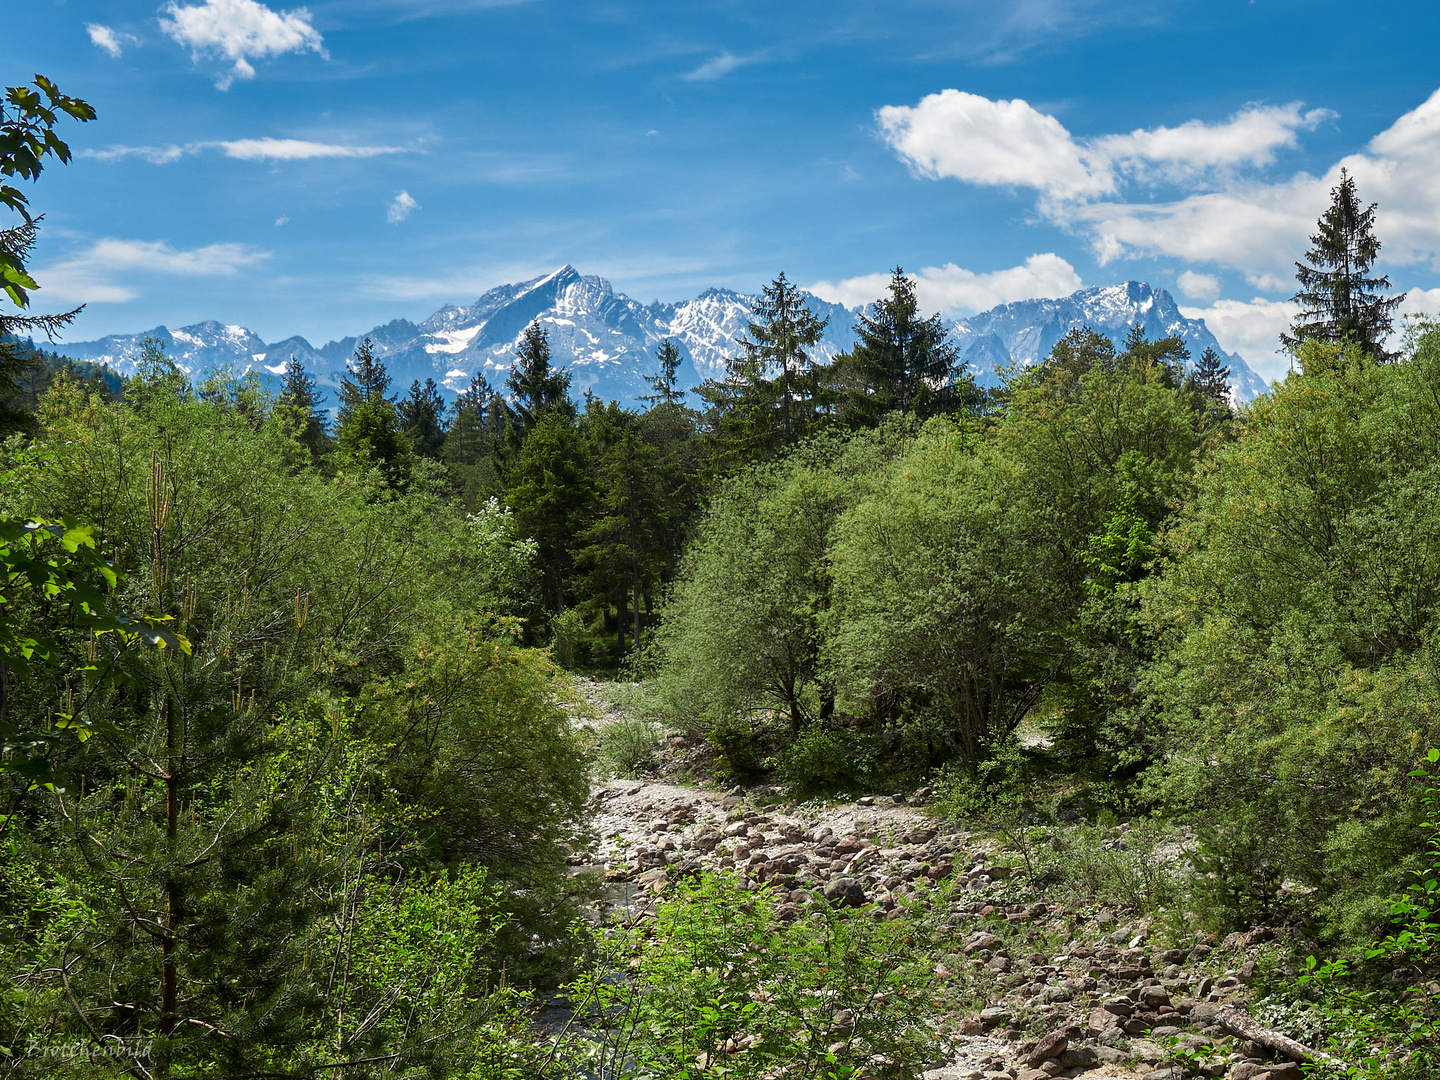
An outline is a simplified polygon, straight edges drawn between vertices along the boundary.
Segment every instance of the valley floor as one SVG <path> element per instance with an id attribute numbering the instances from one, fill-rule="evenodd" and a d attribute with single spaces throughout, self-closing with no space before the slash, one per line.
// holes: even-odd
<path id="1" fill-rule="evenodd" d="M 590 799 L 595 845 L 571 860 L 603 871 L 611 891 L 596 914 L 644 921 L 687 879 L 728 874 L 752 891 L 770 890 L 780 920 L 793 921 L 818 905 L 858 909 L 876 920 L 912 922 L 938 990 L 930 1023 L 939 1048 L 923 1074 L 926 1080 L 1034 1080 L 1060 1075 L 1102 1080 L 1171 1080 L 1200 1075 L 1246 1080 L 1299 1080 L 1301 1073 L 1275 1028 L 1289 1021 L 1290 1035 L 1305 1035 L 1303 1009 L 1288 1017 L 1246 1012 L 1253 981 L 1278 962 L 1280 933 L 1264 927 L 1218 939 L 1194 927 L 1193 915 L 1157 921 L 1115 904 L 1080 903 L 1050 894 L 1027 842 L 942 820 L 929 807 L 929 790 L 796 804 L 771 786 L 723 791 L 687 783 L 617 778 L 598 782 Z M 593 684 L 582 685 L 598 726 L 627 719 Z M 1126 850 L 1128 829 L 1119 825 L 1105 842 L 1113 852 Z M 1160 861 L 1181 854 L 1177 845 L 1147 853 Z"/>

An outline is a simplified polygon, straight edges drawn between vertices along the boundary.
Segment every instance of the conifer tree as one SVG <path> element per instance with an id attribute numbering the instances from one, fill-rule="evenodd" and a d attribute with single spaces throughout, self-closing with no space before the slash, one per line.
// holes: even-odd
<path id="1" fill-rule="evenodd" d="M 808 423 L 802 412 L 807 394 L 806 381 L 811 372 L 812 360 L 807 351 L 819 343 L 829 320 L 817 317 L 806 305 L 803 294 L 782 272 L 770 285 L 765 286 L 755 308 L 756 320 L 749 323 L 748 337 L 740 339 L 746 355 L 739 361 L 739 370 L 754 383 L 769 381 L 774 385 L 776 403 L 775 429 L 782 444 L 789 444 L 803 432 Z"/>
<path id="2" fill-rule="evenodd" d="M 645 379 L 654 393 L 640 396 L 640 400 L 652 404 L 682 404 L 686 392 L 678 389 L 676 380 L 681 358 L 678 348 L 672 338 L 665 338 L 657 350 L 656 358 L 659 365 L 658 373 Z"/>
<path id="3" fill-rule="evenodd" d="M 536 319 L 527 327 L 516 354 L 516 363 L 506 381 L 506 386 L 514 396 L 521 436 L 530 432 L 543 414 L 557 408 L 569 406 L 568 394 L 571 378 L 567 371 L 551 371 L 551 355 L 547 332 Z"/>
<path id="4" fill-rule="evenodd" d="M 1187 378 L 1186 386 L 1196 397 L 1199 408 L 1210 420 L 1221 422 L 1229 419 L 1231 414 L 1229 380 L 1230 368 L 1222 363 L 1222 358 L 1213 347 L 1206 347 Z"/>
<path id="5" fill-rule="evenodd" d="M 897 266 L 889 284 L 889 296 L 875 303 L 858 317 L 855 329 L 860 340 L 851 355 L 863 399 L 853 403 L 873 420 L 892 410 L 926 416 L 977 403 L 979 392 L 968 372 L 956 372 L 959 356 L 938 313 L 926 318 L 920 317 L 913 281 Z"/>
<path id="6" fill-rule="evenodd" d="M 400 431 L 400 423 L 394 396 L 386 394 L 391 380 L 384 363 L 375 357 L 370 339 L 364 339 L 359 344 L 340 386 L 340 405 L 337 429 L 337 441 L 343 454 L 352 460 L 380 467 L 392 482 L 400 481 L 408 474 L 409 452 Z"/>
<path id="7" fill-rule="evenodd" d="M 302 362 L 292 355 L 287 363 L 277 404 L 276 411 L 286 432 L 316 455 L 322 452 L 328 432 L 328 418 L 321 406 L 325 397 L 318 392 L 316 380 L 307 373 Z"/>
<path id="8" fill-rule="evenodd" d="M 446 437 L 444 422 L 446 404 L 437 384 L 428 377 L 423 386 L 414 379 L 406 397 L 399 402 L 397 411 L 401 430 L 409 437 L 415 452 L 421 456 L 438 460 Z"/>
<path id="9" fill-rule="evenodd" d="M 368 337 L 358 342 L 354 358 L 347 364 L 347 374 L 342 379 L 340 387 L 340 406 L 337 419 L 340 427 L 344 427 L 360 404 L 368 402 L 377 403 L 383 401 L 394 405 L 395 397 L 385 395 L 391 382 L 386 365 L 375 356 L 372 342 Z"/>
<path id="10" fill-rule="evenodd" d="M 1291 299 L 1302 307 L 1287 333 L 1280 335 L 1283 346 L 1295 355 L 1304 341 L 1357 344 L 1368 356 L 1379 362 L 1393 361 L 1397 355 L 1383 346 L 1392 329 L 1392 314 L 1405 295 L 1385 296 L 1392 284 L 1387 276 L 1370 276 L 1381 246 L 1373 231 L 1376 203 L 1362 210 L 1354 179 L 1342 168 L 1340 184 L 1332 190 L 1332 203 L 1318 220 L 1319 231 L 1310 237 L 1311 247 L 1302 263 L 1296 263 L 1300 291 Z"/>

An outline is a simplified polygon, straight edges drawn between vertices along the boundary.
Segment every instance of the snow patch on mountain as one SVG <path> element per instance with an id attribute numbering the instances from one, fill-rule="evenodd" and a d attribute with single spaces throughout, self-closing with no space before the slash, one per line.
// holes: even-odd
<path id="1" fill-rule="evenodd" d="M 649 389 L 646 380 L 659 368 L 654 353 L 665 338 L 674 339 L 681 354 L 679 385 L 691 389 L 705 379 L 724 377 L 727 360 L 740 355 L 758 297 L 719 288 L 708 289 L 690 301 L 644 305 L 614 290 L 604 278 L 582 275 L 569 264 L 547 275 L 489 290 L 468 306 L 445 305 L 418 325 L 399 318 L 364 335 L 391 372 L 393 388 L 403 393 L 412 381 L 432 378 L 452 395 L 463 391 L 477 373 L 498 389 L 503 387 L 526 327 L 538 318 L 547 331 L 554 363 L 570 371 L 575 396 L 588 392 L 634 406 Z M 954 323 L 951 328 L 965 362 L 981 382 L 994 385 L 1001 365 L 1036 363 L 1070 328 L 1087 325 L 1119 342 L 1138 321 L 1151 338 L 1180 335 L 1197 359 L 1206 346 L 1222 351 L 1202 320 L 1185 319 L 1168 293 L 1134 281 L 1121 285 L 1081 290 L 1069 297 L 1011 303 Z M 203 374 L 227 367 L 239 376 L 252 371 L 278 377 L 293 355 L 322 386 L 335 391 L 360 338 L 347 337 L 316 347 L 298 335 L 270 345 L 243 327 L 209 321 L 171 331 L 163 326 L 138 334 L 117 335 L 63 347 L 71 357 L 102 363 L 124 374 L 133 373 L 142 339 L 155 336 L 182 370 Z M 814 358 L 825 363 L 854 346 L 856 311 L 806 295 L 806 305 L 827 323 L 823 338 L 813 351 Z M 1236 400 L 1249 401 L 1267 388 L 1236 354 L 1227 354 Z"/>

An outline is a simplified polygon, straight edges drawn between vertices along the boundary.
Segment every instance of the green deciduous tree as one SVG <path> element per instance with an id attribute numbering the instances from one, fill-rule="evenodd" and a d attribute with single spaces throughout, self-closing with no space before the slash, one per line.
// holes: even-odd
<path id="1" fill-rule="evenodd" d="M 1142 686 L 1167 727 L 1166 765 L 1155 773 L 1156 787 L 1175 808 L 1208 823 L 1202 850 L 1217 907 L 1235 921 L 1276 911 L 1278 886 L 1287 878 L 1316 890 L 1308 907 L 1332 933 L 1359 933 L 1384 921 L 1384 898 L 1403 887 L 1405 869 L 1419 867 L 1407 774 L 1419 752 L 1436 741 L 1434 632 L 1440 612 L 1440 502 L 1436 448 L 1440 446 L 1440 340 L 1430 333 L 1405 364 L 1377 367 L 1358 344 L 1304 343 L 1299 354 L 1307 374 L 1290 378 L 1248 408 L 1238 439 L 1217 447 L 1188 504 L 1165 538 L 1163 572 L 1143 585 L 1143 618 L 1160 645 Z"/>
<path id="2" fill-rule="evenodd" d="M 898 461 L 885 481 L 843 517 L 830 556 L 835 582 L 828 660 L 842 692 L 882 716 L 914 715 L 929 734 L 932 762 L 957 757 L 971 764 L 1012 732 L 1063 668 L 1065 634 L 1072 611 L 1064 564 L 1069 553 L 1044 533 L 1043 520 L 1022 497 L 1026 477 L 1017 463 L 934 420 L 919 443 Z"/>
<path id="3" fill-rule="evenodd" d="M 37 238 L 40 217 L 31 215 L 27 195 L 7 178 L 34 181 L 41 175 L 48 157 L 67 164 L 72 156 L 69 146 L 54 130 L 63 114 L 83 123 L 95 119 L 95 110 L 83 100 L 62 94 L 50 79 L 36 74 L 32 86 L 6 87 L 0 109 L 0 178 L 0 205 L 21 216 L 20 224 L 0 229 L 0 289 L 9 305 L 22 312 L 29 304 L 29 292 L 40 288 L 26 268 L 26 260 Z M 58 315 L 29 316 L 0 310 L 0 337 L 42 330 L 49 335 L 74 320 L 80 308 Z"/>

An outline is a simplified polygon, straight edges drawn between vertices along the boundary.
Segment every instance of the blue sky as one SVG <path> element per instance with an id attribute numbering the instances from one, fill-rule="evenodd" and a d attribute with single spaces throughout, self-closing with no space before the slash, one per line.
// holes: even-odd
<path id="1" fill-rule="evenodd" d="M 956 317 L 1006 301 L 1138 278 L 1168 289 L 1265 376 L 1280 374 L 1273 336 L 1288 320 L 1294 266 L 1343 164 L 1357 176 L 1362 198 L 1378 202 L 1385 272 L 1412 295 L 1409 310 L 1440 311 L 1440 88 L 1434 49 L 1440 14 L 1434 3 L 1344 4 L 1320 0 L 1010 0 L 644 3 L 627 0 L 315 0 L 304 8 L 239 0 L 36 0 L 7 6 L 0 81 L 9 86 L 42 72 L 97 107 L 97 122 L 65 126 L 76 160 L 49 168 L 29 195 L 47 219 L 34 260 L 37 311 L 86 302 L 71 340 L 212 318 L 249 327 L 271 342 L 297 332 L 319 343 L 399 317 L 419 320 L 444 303 L 470 303 L 483 289 L 573 264 L 643 301 L 684 299 L 713 284 L 752 292 L 779 272 L 851 305 L 876 297 L 896 264 L 918 275 L 922 302 Z"/>

